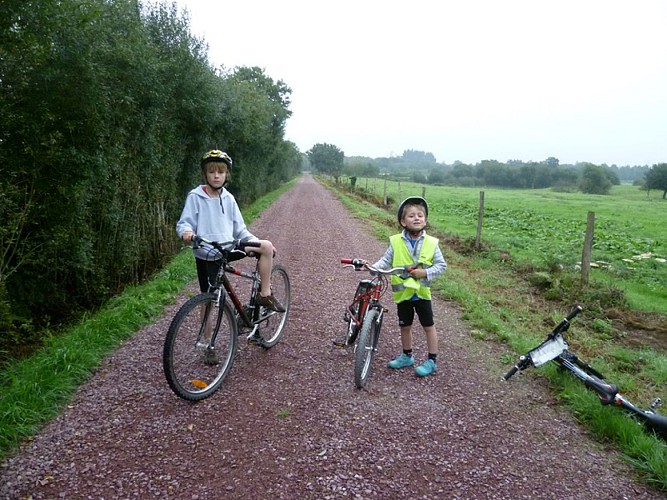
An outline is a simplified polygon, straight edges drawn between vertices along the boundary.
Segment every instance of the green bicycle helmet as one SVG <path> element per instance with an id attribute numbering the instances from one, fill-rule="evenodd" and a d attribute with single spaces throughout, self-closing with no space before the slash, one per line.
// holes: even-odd
<path id="1" fill-rule="evenodd" d="M 411 205 L 420 205 L 424 208 L 425 212 L 426 218 L 428 218 L 428 204 L 424 198 L 417 196 L 412 196 L 414 197 L 409 197 L 402 201 L 398 208 L 397 214 L 397 218 L 400 225 L 403 215 L 403 211 L 406 205 L 410 204 Z"/>

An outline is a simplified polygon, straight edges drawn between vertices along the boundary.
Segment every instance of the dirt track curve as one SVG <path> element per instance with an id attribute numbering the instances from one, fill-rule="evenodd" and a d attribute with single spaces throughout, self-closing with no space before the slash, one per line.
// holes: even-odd
<path id="1" fill-rule="evenodd" d="M 378 258 L 388 243 L 375 240 L 328 191 L 307 175 L 250 226 L 255 235 L 272 240 L 291 276 L 293 303 L 284 340 L 271 350 L 244 346 L 220 392 L 198 405 L 176 398 L 165 382 L 160 359 L 164 334 L 177 305 L 169 308 L 161 320 L 143 330 L 103 361 L 97 373 L 78 392 L 66 411 L 0 468 L 0 498 L 64 499 L 139 498 L 216 499 L 588 499 L 664 498 L 632 479 L 632 470 L 613 452 L 592 441 L 568 413 L 558 408 L 542 384 L 523 378 L 504 385 L 498 381 L 505 368 L 498 362 L 502 347 L 471 341 L 456 304 L 440 299 L 433 300 L 441 349 L 438 375 L 419 380 L 411 370 L 391 371 L 385 363 L 401 350 L 393 305 L 386 317 L 374 371 L 366 391 L 354 388 L 352 351 L 333 347 L 330 340 L 343 332 L 342 311 L 362 274 L 340 269 L 340 257 Z M 418 330 L 414 348 L 419 362 L 426 353 L 423 334 Z"/>

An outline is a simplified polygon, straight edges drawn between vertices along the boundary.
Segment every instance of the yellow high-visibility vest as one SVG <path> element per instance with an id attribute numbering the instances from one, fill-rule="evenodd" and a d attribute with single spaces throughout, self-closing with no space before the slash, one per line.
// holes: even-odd
<path id="1" fill-rule="evenodd" d="M 390 241 L 393 251 L 393 256 L 392 267 L 414 267 L 420 263 L 424 269 L 432 266 L 438 244 L 438 239 L 429 235 L 424 235 L 424 239 L 417 262 L 415 261 L 409 250 L 405 240 L 401 234 L 397 234 L 390 237 Z M 399 276 L 392 275 L 391 279 L 394 302 L 398 303 L 411 299 L 416 293 L 419 298 L 427 300 L 431 299 L 430 281 L 426 279 L 422 279 L 418 280 L 411 277 L 404 279 Z"/>

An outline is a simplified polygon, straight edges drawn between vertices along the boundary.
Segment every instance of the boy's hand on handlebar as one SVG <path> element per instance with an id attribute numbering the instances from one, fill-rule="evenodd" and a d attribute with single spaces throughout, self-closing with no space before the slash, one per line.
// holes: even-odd
<path id="1" fill-rule="evenodd" d="M 187 231 L 183 234 L 182 239 L 183 241 L 187 243 L 191 242 L 192 241 L 194 236 L 194 232 L 190 231 Z"/>

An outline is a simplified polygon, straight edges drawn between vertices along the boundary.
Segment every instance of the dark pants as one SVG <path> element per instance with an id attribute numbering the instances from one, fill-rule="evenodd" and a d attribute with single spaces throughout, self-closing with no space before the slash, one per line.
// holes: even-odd
<path id="1" fill-rule="evenodd" d="M 199 284 L 201 292 L 206 292 L 209 290 L 209 286 L 215 283 L 217 275 L 220 265 L 220 261 L 209 261 L 197 258 L 195 258 Z"/>

